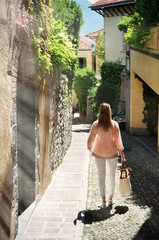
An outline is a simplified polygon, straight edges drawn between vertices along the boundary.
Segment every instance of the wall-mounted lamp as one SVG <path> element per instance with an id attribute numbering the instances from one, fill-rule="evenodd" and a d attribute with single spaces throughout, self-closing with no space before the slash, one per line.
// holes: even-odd
<path id="1" fill-rule="evenodd" d="M 96 48 L 95 44 L 91 44 L 91 51 L 94 52 Z"/>

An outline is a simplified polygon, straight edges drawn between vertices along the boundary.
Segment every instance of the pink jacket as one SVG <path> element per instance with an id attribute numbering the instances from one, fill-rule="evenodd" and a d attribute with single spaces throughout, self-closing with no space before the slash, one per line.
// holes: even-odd
<path id="1" fill-rule="evenodd" d="M 111 158 L 117 156 L 119 151 L 120 152 L 124 150 L 124 149 L 121 137 L 119 126 L 117 122 L 113 120 L 112 121 L 112 125 L 114 126 L 106 131 L 105 131 L 99 128 L 97 130 L 97 122 L 99 121 L 95 121 L 92 126 L 88 137 L 87 144 L 88 149 L 91 151 L 92 155 L 101 158 Z"/>

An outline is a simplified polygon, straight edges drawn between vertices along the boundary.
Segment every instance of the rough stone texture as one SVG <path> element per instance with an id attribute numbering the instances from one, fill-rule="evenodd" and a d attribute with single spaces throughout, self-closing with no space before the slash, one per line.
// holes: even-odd
<path id="1" fill-rule="evenodd" d="M 69 88 L 68 84 L 68 80 L 65 75 L 59 75 L 59 73 L 58 69 L 56 69 L 53 76 L 54 80 L 52 83 L 51 90 L 50 114 L 50 149 L 51 171 L 55 171 L 60 164 L 61 164 L 65 154 L 69 147 L 70 146 L 72 134 L 71 135 L 72 127 L 72 94 L 70 89 Z"/>
<path id="2" fill-rule="evenodd" d="M 40 122 L 39 121 L 39 116 L 37 113 L 35 116 L 35 195 L 37 199 L 39 192 L 39 186 L 40 182 L 39 175 L 39 170 L 38 161 L 40 156 L 40 152 L 39 131 Z M 38 97 L 37 96 L 35 97 L 36 101 L 37 101 L 38 101 Z M 38 106 L 38 103 L 36 102 L 36 106 Z M 38 94 L 37 91 L 36 94 Z"/>
<path id="3" fill-rule="evenodd" d="M 16 99 L 12 99 L 12 119 L 11 123 L 12 129 L 12 151 L 13 169 L 13 195 L 12 206 L 14 218 L 14 230 L 15 228 L 14 235 L 18 234 L 17 233 L 18 223 L 18 167 L 17 150 L 17 123 L 16 118 L 17 120 L 16 103 Z"/>
<path id="4" fill-rule="evenodd" d="M 0 69 L 0 77 L 1 81 L 0 88 L 0 142 L 0 224 L 0 235 L 1 239 L 6 240 L 10 238 L 11 232 L 10 225 L 11 227 L 11 216 L 12 198 L 13 184 L 12 180 L 13 174 L 13 168 L 11 156 L 11 141 L 12 143 L 11 134 L 11 126 L 10 128 L 11 122 L 12 109 L 11 92 L 11 83 L 10 78 L 7 74 L 8 64 L 8 60 L 9 44 L 8 33 L 9 29 L 7 12 L 8 10 L 8 1 L 1 0 L 0 21 L 0 62 L 1 60 Z"/>
<path id="5" fill-rule="evenodd" d="M 114 239 L 128 240 L 132 239 L 139 240 L 159 240 L 159 231 L 158 227 L 159 221 L 159 193 L 158 189 L 159 179 L 159 163 L 143 146 L 132 137 L 130 137 L 124 132 L 122 132 L 122 136 L 125 148 L 126 161 L 126 165 L 132 168 L 131 180 L 132 188 L 132 194 L 125 197 L 121 196 L 118 190 L 119 186 L 120 160 L 117 167 L 116 182 L 116 190 L 114 200 L 114 205 L 105 209 L 99 209 L 97 205 L 101 205 L 101 200 L 99 195 L 98 182 L 98 177 L 95 162 L 93 157 L 90 162 L 89 173 L 89 181 L 87 205 L 87 210 L 97 210 L 95 212 L 91 211 L 89 221 L 85 226 L 83 237 L 83 240 L 116 240 Z M 108 199 L 108 194 L 105 199 Z"/>

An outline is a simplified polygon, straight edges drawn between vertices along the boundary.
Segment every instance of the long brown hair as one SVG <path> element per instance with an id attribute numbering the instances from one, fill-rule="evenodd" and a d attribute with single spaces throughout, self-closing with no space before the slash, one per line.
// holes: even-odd
<path id="1" fill-rule="evenodd" d="M 100 106 L 99 110 L 98 119 L 98 123 L 97 125 L 98 127 L 104 129 L 102 130 L 107 130 L 112 126 L 111 119 L 111 108 L 109 104 L 107 103 L 102 103 Z"/>

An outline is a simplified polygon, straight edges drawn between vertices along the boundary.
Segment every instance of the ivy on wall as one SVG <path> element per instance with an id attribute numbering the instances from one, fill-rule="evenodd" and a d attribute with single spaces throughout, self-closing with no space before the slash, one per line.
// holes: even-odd
<path id="1" fill-rule="evenodd" d="M 136 47 L 139 48 L 143 48 L 145 44 L 150 38 L 150 32 L 148 28 L 147 29 L 147 25 L 149 26 L 156 25 L 159 21 L 159 1 L 157 0 L 136 0 L 135 8 L 137 12 L 133 15 L 129 16 L 125 16 L 122 18 L 117 26 L 118 29 L 125 32 L 124 39 L 125 37 L 125 43 L 131 44 Z"/>
<path id="2" fill-rule="evenodd" d="M 68 71 L 73 71 L 76 63 L 79 35 L 80 24 L 82 23 L 82 13 L 80 8 L 74 1 L 68 0 L 66 5 L 66 0 L 61 0 L 60 3 L 65 3 L 65 8 L 61 8 L 61 13 L 66 12 L 65 18 L 62 18 L 62 15 L 57 18 L 54 13 L 58 11 L 56 7 L 58 3 L 55 4 L 56 1 L 46 0 L 30 0 L 25 2 L 25 6 L 30 20 L 29 23 L 30 28 L 36 55 L 36 77 L 41 84 L 41 86 L 45 86 L 45 82 L 48 75 L 50 75 L 53 70 L 54 64 L 59 68 L 61 72 Z M 72 6 L 72 14 L 70 18 L 68 11 L 70 6 Z M 76 25 L 78 26 L 74 32 L 72 30 L 75 23 L 76 21 Z M 66 22 L 67 18 L 72 20 Z M 74 21 L 75 19 L 79 20 Z"/>
<path id="3" fill-rule="evenodd" d="M 101 36 L 100 33 L 98 33 L 98 39 L 96 48 L 94 54 L 98 57 L 100 61 L 100 66 L 104 61 L 104 32 Z"/>
<path id="4" fill-rule="evenodd" d="M 125 32 L 124 36 L 125 42 L 126 43 L 130 45 L 132 45 L 137 48 L 143 48 L 145 44 L 150 38 L 150 33 L 149 29 L 144 28 L 142 25 L 143 18 L 138 14 L 140 13 L 135 13 L 134 15 L 128 16 L 124 16 L 120 21 L 117 26 L 117 27 L 120 31 L 124 31 Z"/>

